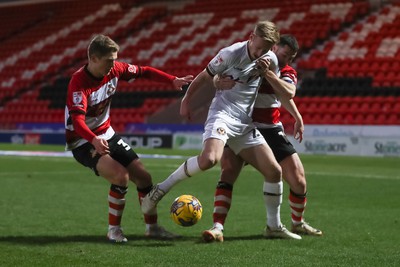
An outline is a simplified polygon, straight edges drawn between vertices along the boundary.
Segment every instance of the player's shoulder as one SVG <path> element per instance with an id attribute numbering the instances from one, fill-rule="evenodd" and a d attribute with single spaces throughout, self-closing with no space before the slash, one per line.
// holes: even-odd
<path id="1" fill-rule="evenodd" d="M 226 47 L 222 48 L 220 51 L 220 53 L 225 55 L 228 56 L 234 56 L 238 55 L 243 54 L 244 50 L 246 53 L 247 49 L 247 41 L 241 41 L 243 42 L 238 42 Z"/>
<path id="2" fill-rule="evenodd" d="M 125 62 L 117 61 L 116 61 L 115 60 L 113 69 L 115 73 L 113 74 L 118 76 L 120 75 L 124 75 L 122 74 L 128 73 L 136 75 L 141 71 L 139 71 L 140 67 L 136 65 L 130 64 Z"/>
<path id="3" fill-rule="evenodd" d="M 85 66 L 83 66 L 72 74 L 71 77 L 70 81 L 70 85 L 74 85 L 81 84 L 87 80 L 88 78 L 88 76 L 85 69 Z"/>
<path id="4" fill-rule="evenodd" d="M 262 56 L 262 58 L 268 58 L 270 62 L 270 70 L 274 71 L 278 76 L 279 74 L 278 60 L 276 54 L 271 50 L 270 49 L 267 53 Z"/>
<path id="5" fill-rule="evenodd" d="M 290 83 L 297 84 L 297 73 L 295 69 L 291 66 L 287 65 L 281 69 L 281 73 L 280 77 L 284 80 Z"/>
<path id="6" fill-rule="evenodd" d="M 236 65 L 240 62 L 243 56 L 246 52 L 246 42 L 239 42 L 231 45 L 227 47 L 222 48 L 214 58 L 208 65 L 208 70 L 209 68 L 210 73 L 216 74 L 217 72 L 223 68 L 232 67 L 230 66 Z"/>
<path id="7" fill-rule="evenodd" d="M 277 64 L 278 66 L 277 62 L 278 64 L 278 59 L 275 53 L 271 50 L 270 49 L 267 53 L 267 56 L 271 59 L 269 60 Z"/>
<path id="8" fill-rule="evenodd" d="M 114 64 L 113 69 L 119 71 L 117 72 L 121 72 L 125 70 L 129 67 L 129 64 L 124 62 L 119 61 L 115 61 Z"/>
<path id="9" fill-rule="evenodd" d="M 292 66 L 288 65 L 284 66 L 281 70 L 281 74 L 289 74 L 296 75 L 297 77 L 297 72 Z"/>

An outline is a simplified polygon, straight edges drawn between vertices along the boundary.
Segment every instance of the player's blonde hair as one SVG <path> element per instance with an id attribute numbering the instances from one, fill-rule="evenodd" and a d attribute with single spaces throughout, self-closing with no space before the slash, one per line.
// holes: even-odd
<path id="1" fill-rule="evenodd" d="M 266 41 L 270 42 L 273 44 L 275 44 L 279 42 L 280 35 L 277 27 L 274 22 L 268 21 L 259 21 L 256 25 L 254 29 L 254 34 L 260 37 Z"/>
<path id="2" fill-rule="evenodd" d="M 119 51 L 119 45 L 113 40 L 110 37 L 100 34 L 95 36 L 94 37 L 89 44 L 87 53 L 89 58 L 94 55 L 100 58 L 109 54 L 110 53 Z"/>

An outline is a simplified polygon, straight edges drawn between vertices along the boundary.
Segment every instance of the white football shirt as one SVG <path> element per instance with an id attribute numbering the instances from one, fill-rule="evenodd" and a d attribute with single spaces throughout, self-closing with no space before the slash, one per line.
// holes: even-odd
<path id="1" fill-rule="evenodd" d="M 214 112 L 223 111 L 234 117 L 244 123 L 250 123 L 255 100 L 257 96 L 257 90 L 260 84 L 261 80 L 258 70 L 256 68 L 256 60 L 251 60 L 248 50 L 248 41 L 242 41 L 234 44 L 228 47 L 221 49 L 217 55 L 210 61 L 207 67 L 209 74 L 213 76 L 217 74 L 231 76 L 231 78 L 237 81 L 234 87 L 229 90 L 223 90 L 217 91 L 210 107 L 210 111 L 213 110 Z M 270 57 L 270 68 L 278 74 L 278 61 L 276 55 L 271 51 L 270 51 L 261 57 Z"/>

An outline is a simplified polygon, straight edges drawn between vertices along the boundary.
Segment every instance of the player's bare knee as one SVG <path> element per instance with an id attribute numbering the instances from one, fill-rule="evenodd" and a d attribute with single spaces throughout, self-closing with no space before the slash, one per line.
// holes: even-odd
<path id="1" fill-rule="evenodd" d="M 112 179 L 112 183 L 116 185 L 123 186 L 128 186 L 129 180 L 129 175 L 127 171 L 119 171 L 118 173 L 117 171 Z"/>
<path id="2" fill-rule="evenodd" d="M 152 185 L 152 178 L 150 174 L 146 172 L 147 173 L 142 173 L 139 175 L 130 175 L 130 180 L 135 183 L 138 187 L 147 187 Z"/>
<path id="3" fill-rule="evenodd" d="M 269 182 L 273 182 L 274 183 L 278 182 L 282 180 L 282 170 L 279 165 L 272 165 L 271 168 L 268 169 L 268 172 L 265 177 L 265 181 Z"/>
<path id="4" fill-rule="evenodd" d="M 210 156 L 201 156 L 203 157 L 199 157 L 199 166 L 201 170 L 206 170 L 211 168 L 217 164 L 218 163 L 218 159 L 217 161 L 216 157 Z"/>

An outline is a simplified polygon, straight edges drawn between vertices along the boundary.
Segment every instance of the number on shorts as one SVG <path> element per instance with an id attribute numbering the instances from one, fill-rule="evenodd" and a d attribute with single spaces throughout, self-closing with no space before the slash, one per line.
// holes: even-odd
<path id="1" fill-rule="evenodd" d="M 130 146 L 121 139 L 117 142 L 118 145 L 122 145 L 125 149 L 127 151 L 129 151 L 131 149 Z"/>

